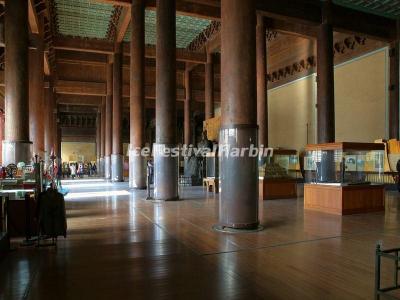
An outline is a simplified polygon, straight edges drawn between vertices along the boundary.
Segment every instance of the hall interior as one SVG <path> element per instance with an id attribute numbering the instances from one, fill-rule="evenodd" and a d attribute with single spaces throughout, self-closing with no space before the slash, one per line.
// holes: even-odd
<path id="1" fill-rule="evenodd" d="M 400 296 L 398 277 L 400 244 L 399 200 L 400 122 L 400 0 L 12 0 L 0 0 L 0 299 L 205 299 L 376 299 Z M 233 155 L 226 149 L 239 149 L 240 156 Z M 265 153 L 250 154 L 252 146 Z"/>

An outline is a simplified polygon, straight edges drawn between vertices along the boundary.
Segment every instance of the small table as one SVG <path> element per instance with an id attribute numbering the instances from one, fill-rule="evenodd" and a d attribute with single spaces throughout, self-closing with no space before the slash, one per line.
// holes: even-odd
<path id="1" fill-rule="evenodd" d="M 219 193 L 219 179 L 212 177 L 208 177 L 203 179 L 203 186 L 205 186 L 207 190 L 207 192 L 210 192 Z"/>

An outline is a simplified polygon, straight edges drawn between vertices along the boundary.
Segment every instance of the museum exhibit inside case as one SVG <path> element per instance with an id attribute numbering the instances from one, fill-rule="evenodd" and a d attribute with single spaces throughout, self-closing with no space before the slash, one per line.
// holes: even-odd
<path id="1" fill-rule="evenodd" d="M 304 159 L 304 172 L 305 176 L 304 195 L 304 203 L 305 209 L 317 210 L 341 215 L 348 214 L 361 213 L 384 210 L 384 186 L 379 184 L 375 184 L 369 181 L 370 175 L 378 176 L 383 176 L 384 170 L 384 144 L 378 143 L 344 143 L 333 143 L 310 145 L 306 146 L 306 153 Z"/>
<path id="2" fill-rule="evenodd" d="M 297 195 L 297 185 L 299 170 L 299 161 L 297 151 L 288 149 L 274 149 L 270 156 L 265 158 L 264 162 L 259 167 L 259 195 L 263 200 L 267 200 L 287 198 L 295 198 Z"/>

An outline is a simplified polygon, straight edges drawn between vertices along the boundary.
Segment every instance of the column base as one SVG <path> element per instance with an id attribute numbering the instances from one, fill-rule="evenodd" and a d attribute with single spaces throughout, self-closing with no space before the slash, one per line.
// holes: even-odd
<path id="1" fill-rule="evenodd" d="M 213 226 L 212 229 L 219 232 L 228 233 L 251 233 L 260 231 L 264 230 L 264 227 L 258 224 L 253 226 L 249 228 L 236 228 L 226 227 L 222 225 L 217 224 Z"/>
<path id="2" fill-rule="evenodd" d="M 112 154 L 111 157 L 111 180 L 114 182 L 122 182 L 124 181 L 123 172 L 123 156 L 119 154 Z"/>
<path id="3" fill-rule="evenodd" d="M 6 166 L 10 164 L 16 164 L 19 162 L 23 162 L 27 163 L 32 161 L 32 142 L 10 141 L 4 140 L 2 143 L 2 163 Z"/>
<path id="4" fill-rule="evenodd" d="M 110 180 L 111 178 L 111 157 L 109 156 L 105 156 L 104 159 L 104 175 L 105 179 L 106 179 Z"/>
<path id="5" fill-rule="evenodd" d="M 154 144 L 154 200 L 165 201 L 174 201 L 179 200 L 178 191 L 178 157 L 175 157 L 170 154 L 163 154 L 165 148 L 171 148 L 176 147 L 175 145 L 165 144 Z"/>
<path id="6" fill-rule="evenodd" d="M 146 161 L 145 157 L 141 156 L 141 154 L 136 152 L 130 145 L 129 158 L 129 188 L 134 189 L 146 189 L 147 170 Z"/>
<path id="7" fill-rule="evenodd" d="M 239 149 L 240 153 L 246 148 L 257 147 L 257 126 L 249 125 L 233 125 L 220 129 L 220 136 L 219 158 L 220 162 L 220 194 L 219 217 L 219 225 L 224 228 L 229 228 L 237 230 L 253 230 L 258 228 L 259 224 L 258 183 L 258 153 L 253 157 L 249 151 L 245 151 L 243 155 L 234 155 L 234 149 Z"/>

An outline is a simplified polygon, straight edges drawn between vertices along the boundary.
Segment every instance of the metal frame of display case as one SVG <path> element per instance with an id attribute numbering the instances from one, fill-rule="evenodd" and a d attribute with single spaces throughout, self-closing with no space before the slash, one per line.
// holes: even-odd
<path id="1" fill-rule="evenodd" d="M 340 183 L 317 182 L 313 183 L 304 183 L 304 208 L 314 210 L 341 215 L 382 211 L 384 210 L 384 200 L 385 198 L 384 185 L 374 184 L 346 184 Z M 316 151 L 330 151 L 341 150 L 342 152 L 351 151 L 384 151 L 385 147 L 384 144 L 376 143 L 363 143 L 340 142 L 334 143 L 306 145 L 305 152 Z"/>

